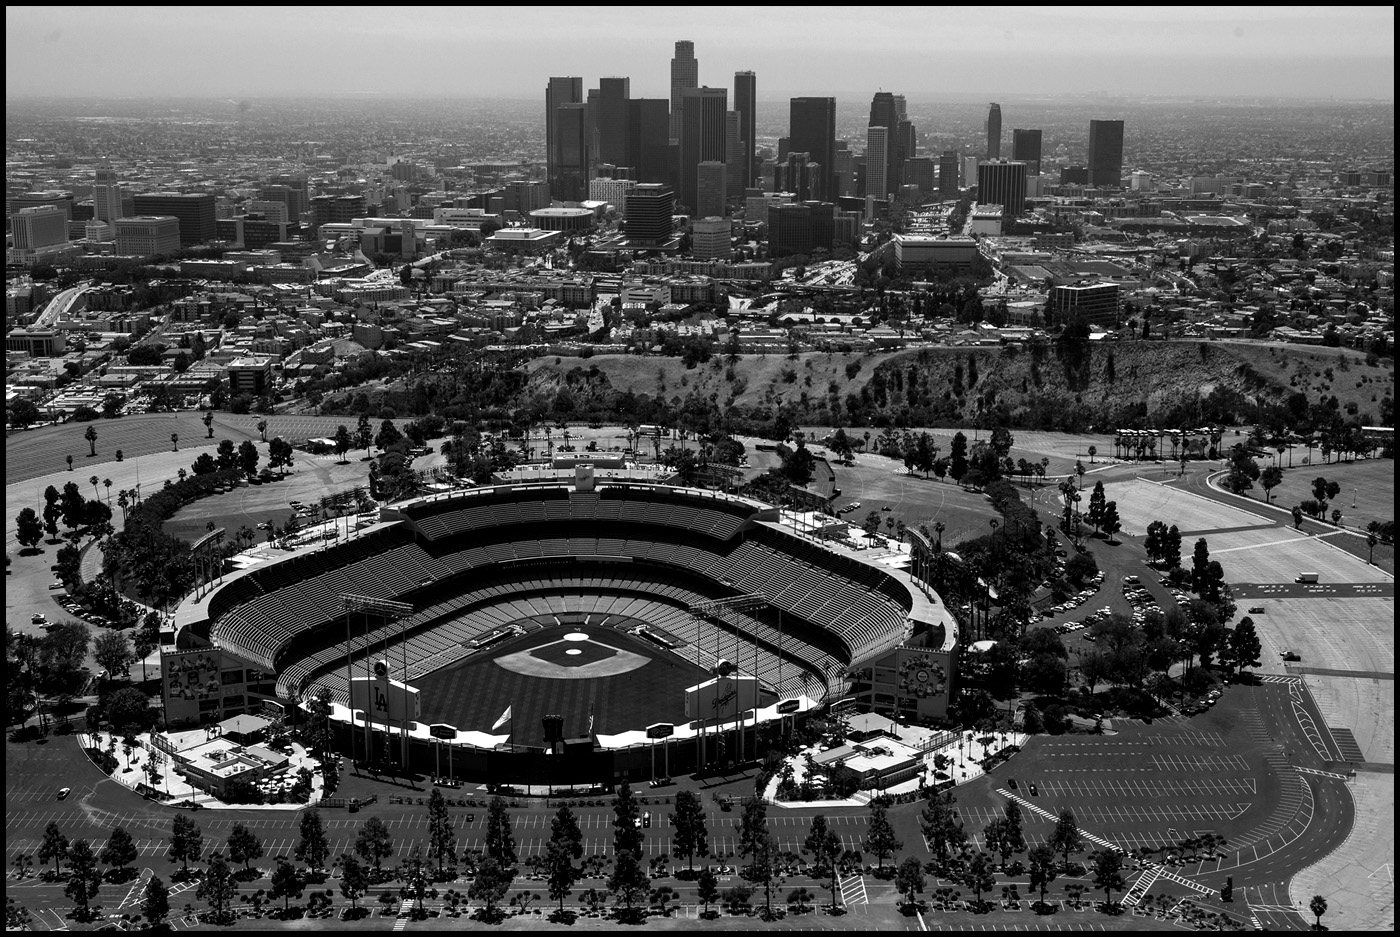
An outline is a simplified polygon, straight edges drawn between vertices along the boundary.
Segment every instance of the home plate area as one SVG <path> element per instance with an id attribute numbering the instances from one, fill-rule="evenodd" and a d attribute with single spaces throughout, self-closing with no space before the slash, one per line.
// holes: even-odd
<path id="1" fill-rule="evenodd" d="M 620 621 L 616 628 L 566 621 L 541 628 L 537 622 L 523 622 L 530 631 L 413 681 L 421 693 L 421 722 L 449 724 L 461 729 L 489 732 L 507 706 L 512 708 L 512 724 L 491 734 L 509 735 L 516 745 L 544 745 L 542 718 L 550 714 L 563 715 L 565 738 L 586 735 L 591 718 L 595 734 L 610 735 L 641 729 L 655 722 L 685 723 L 684 690 L 711 677 L 705 670 L 624 630 L 643 623 L 635 620 Z"/>

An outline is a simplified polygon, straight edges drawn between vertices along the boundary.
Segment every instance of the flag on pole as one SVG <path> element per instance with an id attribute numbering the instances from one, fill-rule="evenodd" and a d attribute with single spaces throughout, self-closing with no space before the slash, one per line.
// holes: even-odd
<path id="1" fill-rule="evenodd" d="M 508 705 L 501 715 L 492 726 L 492 732 L 496 731 L 504 726 L 508 726 L 511 721 L 512 709 L 512 705 Z"/>

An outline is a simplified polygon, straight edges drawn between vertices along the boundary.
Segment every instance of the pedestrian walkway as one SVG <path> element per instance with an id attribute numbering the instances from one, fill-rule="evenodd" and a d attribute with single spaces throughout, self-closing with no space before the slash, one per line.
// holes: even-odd
<path id="1" fill-rule="evenodd" d="M 869 901 L 867 892 L 862 875 L 857 874 L 849 877 L 840 877 L 839 886 L 842 904 L 847 907 L 855 905 L 867 905 Z"/>

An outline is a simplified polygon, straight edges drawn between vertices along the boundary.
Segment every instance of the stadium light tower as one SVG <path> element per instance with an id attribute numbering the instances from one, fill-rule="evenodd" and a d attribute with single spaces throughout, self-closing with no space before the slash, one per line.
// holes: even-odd
<path id="1" fill-rule="evenodd" d="M 748 593 L 740 595 L 706 601 L 690 606 L 689 611 L 693 614 L 714 618 L 718 621 L 726 621 L 725 614 L 770 606 L 767 597 L 757 593 Z M 779 698 L 782 694 L 783 640 L 784 633 L 781 608 L 777 608 L 780 638 L 778 683 L 777 687 Z M 736 718 L 739 734 L 739 756 L 743 757 L 743 726 L 738 707 L 739 700 L 736 695 Z M 753 641 L 754 657 L 754 678 L 758 679 L 758 643 L 756 637 Z M 735 627 L 736 637 L 742 634 L 742 622 L 730 621 Z M 757 714 L 755 710 L 754 738 L 755 742 L 755 758 L 757 754 Z M 728 580 L 723 580 L 723 584 L 733 586 Z M 717 640 L 716 657 L 719 658 Z"/>
<path id="2" fill-rule="evenodd" d="M 373 613 L 391 620 L 399 620 L 413 612 L 413 606 L 406 603 L 358 594 L 348 593 L 340 597 L 346 620 L 347 693 L 347 709 L 350 715 L 351 731 L 352 764 L 354 760 L 354 711 L 352 693 L 352 645 L 350 627 L 351 612 Z M 370 726 L 370 714 L 367 708 L 365 712 L 365 736 L 366 740 L 365 763 L 369 764 L 372 759 L 372 738 Z M 407 714 L 403 721 L 403 740 L 405 767 L 407 758 L 407 745 L 406 736 Z M 373 677 L 370 658 L 367 653 L 366 658 L 367 676 Z M 404 679 L 406 683 L 407 673 L 405 660 Z M 366 633 L 366 648 L 370 647 Z M 400 632 L 401 642 L 403 637 L 401 625 Z"/>

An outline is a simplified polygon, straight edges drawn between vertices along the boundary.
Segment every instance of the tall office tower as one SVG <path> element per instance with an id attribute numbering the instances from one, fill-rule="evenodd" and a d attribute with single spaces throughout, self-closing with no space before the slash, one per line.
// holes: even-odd
<path id="1" fill-rule="evenodd" d="M 742 138 L 742 114 L 736 110 L 731 110 L 726 113 L 726 156 L 727 198 L 733 199 L 742 198 L 746 187 L 745 178 L 744 142 Z"/>
<path id="2" fill-rule="evenodd" d="M 119 184 L 117 173 L 111 169 L 100 168 L 96 170 L 94 190 L 94 217 L 100 221 L 111 222 L 122 216 L 122 205 L 123 193 Z"/>
<path id="3" fill-rule="evenodd" d="M 913 132 L 913 126 L 899 115 L 903 107 L 903 98 L 887 92 L 877 92 L 873 98 L 870 111 L 869 127 L 886 127 L 885 145 L 886 155 L 883 177 L 885 189 L 878 191 L 870 189 L 868 180 L 866 194 L 881 198 L 895 194 L 902 183 L 904 161 L 913 154 L 911 143 Z M 867 180 L 870 169 L 867 164 Z"/>
<path id="4" fill-rule="evenodd" d="M 586 199 L 589 174 L 589 131 L 587 117 L 588 108 L 584 102 L 559 104 L 554 110 L 554 141 L 557 157 L 554 177 L 551 182 L 551 197 L 564 201 L 580 201 Z"/>
<path id="5" fill-rule="evenodd" d="M 884 199 L 888 191 L 889 157 L 889 129 L 884 126 L 869 126 L 867 130 L 867 142 L 865 154 L 864 196 Z"/>
<path id="6" fill-rule="evenodd" d="M 617 165 L 625 165 L 628 157 L 628 101 L 630 97 L 630 79 L 625 77 L 606 77 L 600 79 L 598 121 L 600 151 L 597 161 Z"/>
<path id="7" fill-rule="evenodd" d="M 809 153 L 809 160 L 821 164 L 820 183 L 815 186 L 815 198 L 832 199 L 836 191 L 835 178 L 836 103 L 833 97 L 796 97 L 790 99 L 789 151 Z"/>
<path id="8" fill-rule="evenodd" d="M 669 136 L 670 119 L 669 104 L 666 99 L 630 99 L 628 103 L 628 153 L 626 164 L 634 169 L 633 178 L 640 182 L 674 184 L 674 169 Z"/>
<path id="9" fill-rule="evenodd" d="M 19 250 L 33 250 L 68 242 L 68 221 L 59 207 L 50 205 L 22 209 L 12 217 L 13 246 Z"/>
<path id="10" fill-rule="evenodd" d="M 986 122 L 987 146 L 987 159 L 1000 159 L 1001 128 L 1001 111 L 998 103 L 991 103 Z"/>
<path id="11" fill-rule="evenodd" d="M 756 142 L 756 77 L 753 71 L 741 71 L 735 73 L 735 93 L 734 108 L 740 115 L 739 137 L 742 149 L 740 189 L 742 195 L 742 189 L 752 185 L 756 176 L 756 167 L 754 154 Z"/>
<path id="12" fill-rule="evenodd" d="M 562 105 L 580 103 L 583 99 L 582 77 L 550 77 L 546 89 L 547 177 L 549 181 L 552 197 L 563 200 L 560 177 L 561 157 L 559 147 L 559 140 L 556 134 L 557 124 L 556 109 Z"/>
<path id="13" fill-rule="evenodd" d="M 188 248 L 215 239 L 216 199 L 212 193 L 146 193 L 134 195 L 134 211 L 141 216 L 174 216 L 179 220 L 181 245 Z"/>
<path id="14" fill-rule="evenodd" d="M 1018 216 L 1024 212 L 1027 170 L 1027 164 L 1023 162 L 998 160 L 980 163 L 977 170 L 979 204 L 995 204 L 1003 206 L 1003 217 L 1008 219 Z"/>
<path id="15" fill-rule="evenodd" d="M 848 141 L 840 140 L 836 142 L 835 155 L 835 191 L 831 197 L 853 196 L 855 192 L 855 155 L 850 151 Z"/>
<path id="16" fill-rule="evenodd" d="M 938 161 L 939 183 L 939 193 L 942 199 L 957 199 L 959 192 L 959 177 L 958 156 L 955 151 L 944 151 L 940 156 Z"/>
<path id="17" fill-rule="evenodd" d="M 287 221 L 293 223 L 299 223 L 301 216 L 310 210 L 310 197 L 307 177 L 302 174 L 285 174 L 271 177 L 268 184 L 262 190 L 263 198 L 271 200 L 281 200 L 285 204 Z"/>
<path id="18" fill-rule="evenodd" d="M 625 217 L 628 241 L 632 244 L 643 246 L 661 246 L 671 239 L 674 210 L 674 193 L 670 187 L 664 184 L 646 183 L 634 187 L 628 197 Z"/>
<path id="19" fill-rule="evenodd" d="M 702 161 L 696 167 L 697 191 L 693 209 L 694 217 L 701 218 L 726 216 L 727 188 L 727 164 L 722 161 Z"/>
<path id="20" fill-rule="evenodd" d="M 670 138 L 672 143 L 680 143 L 682 131 L 682 113 L 681 109 L 682 95 L 685 90 L 698 87 L 698 62 L 694 54 L 694 42 L 683 40 L 675 42 L 675 54 L 671 61 Z"/>
<path id="21" fill-rule="evenodd" d="M 698 87 L 684 90 L 681 101 L 682 119 L 680 151 L 681 155 L 681 189 L 679 200 L 691 213 L 697 209 L 697 172 L 700 163 L 710 161 L 724 162 L 726 158 L 727 112 L 727 88 Z"/>
<path id="22" fill-rule="evenodd" d="M 931 199 L 937 191 L 937 161 L 930 157 L 909 157 L 904 164 L 903 184 L 908 185 L 918 186 L 920 199 Z"/>
<path id="23" fill-rule="evenodd" d="M 1120 120 L 1090 120 L 1088 168 L 1090 184 L 1097 187 L 1122 187 L 1124 121 Z"/>
<path id="24" fill-rule="evenodd" d="M 835 206 L 828 202 L 809 201 L 799 204 L 777 204 L 769 206 L 768 217 L 769 256 L 776 258 L 796 254 L 811 254 L 815 248 L 831 249 L 834 234 Z"/>
<path id="25" fill-rule="evenodd" d="M 1013 160 L 1022 161 L 1028 163 L 1028 172 L 1039 175 L 1040 171 L 1042 147 L 1042 131 L 1038 129 L 1013 129 Z"/>
<path id="26" fill-rule="evenodd" d="M 905 96 L 901 94 L 893 96 L 896 117 L 900 121 L 908 121 L 907 105 L 907 101 Z"/>
<path id="27" fill-rule="evenodd" d="M 813 176 L 820 172 L 820 166 L 809 161 L 808 154 L 791 152 L 775 166 L 774 191 L 794 194 L 797 202 L 809 201 L 814 181 Z"/>
<path id="28" fill-rule="evenodd" d="M 585 99 L 585 118 L 587 125 L 588 165 L 591 176 L 599 162 L 599 149 L 600 145 L 599 132 L 599 115 L 601 104 L 601 90 L 598 88 L 588 89 Z"/>

